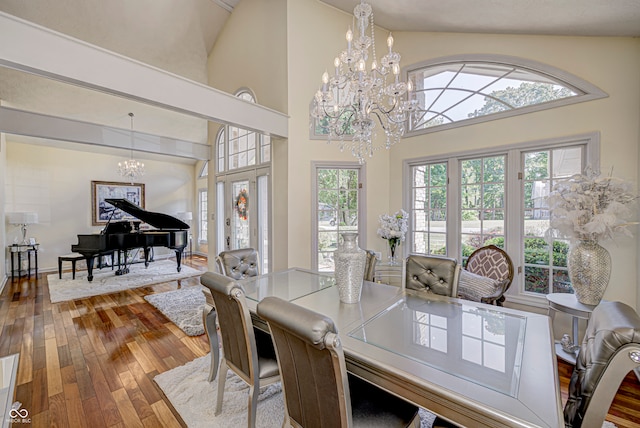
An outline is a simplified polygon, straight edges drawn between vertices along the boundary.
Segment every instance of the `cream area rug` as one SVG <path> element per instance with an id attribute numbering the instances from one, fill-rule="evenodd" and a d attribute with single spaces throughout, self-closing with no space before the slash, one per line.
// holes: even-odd
<path id="1" fill-rule="evenodd" d="M 205 298 L 202 292 L 202 287 L 198 285 L 196 286 L 190 286 L 176 290 L 161 293 L 151 294 L 144 297 L 151 305 L 155 307 L 166 317 L 182 330 L 187 336 L 196 336 L 204 334 L 204 328 L 202 320 L 202 313 L 205 303 Z"/>
<path id="2" fill-rule="evenodd" d="M 145 268 L 144 263 L 130 265 L 130 272 L 125 275 L 116 276 L 115 271 L 108 268 L 93 271 L 94 276 L 91 282 L 87 281 L 87 271 L 78 271 L 74 280 L 70 271 L 63 274 L 60 280 L 57 273 L 47 276 L 51 301 L 53 303 L 78 299 L 99 295 L 108 294 L 124 290 L 192 277 L 204 273 L 188 266 L 182 265 L 181 272 L 177 272 L 177 266 L 175 260 L 159 260 L 149 264 L 149 268 Z"/>
<path id="3" fill-rule="evenodd" d="M 189 428 L 219 428 L 242 427 L 247 425 L 248 387 L 243 381 L 230 371 L 226 381 L 223 405 L 221 415 L 214 416 L 217 393 L 217 379 L 212 382 L 207 382 L 210 360 L 210 356 L 206 355 L 184 365 L 158 375 L 154 379 Z M 278 428 L 282 427 L 284 407 L 281 385 L 277 383 L 262 389 L 259 394 L 256 418 L 256 428 Z M 421 408 L 420 412 L 421 422 L 421 428 L 430 428 L 435 416 Z"/>

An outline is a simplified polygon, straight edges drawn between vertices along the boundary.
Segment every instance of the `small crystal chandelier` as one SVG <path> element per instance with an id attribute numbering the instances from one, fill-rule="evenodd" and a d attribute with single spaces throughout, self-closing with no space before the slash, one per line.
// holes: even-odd
<path id="1" fill-rule="evenodd" d="M 145 174 L 144 165 L 145 164 L 133 159 L 134 136 L 133 133 L 133 121 L 134 115 L 133 113 L 129 113 L 131 120 L 131 155 L 130 159 L 118 163 L 118 170 L 120 175 L 124 177 L 128 177 L 132 185 L 135 180 L 144 175 Z"/>
<path id="2" fill-rule="evenodd" d="M 411 113 L 416 110 L 417 103 L 411 81 L 406 83 L 400 80 L 400 54 L 393 51 L 393 38 L 390 33 L 387 39 L 388 52 L 378 61 L 376 57 L 372 6 L 362 0 L 355 8 L 354 13 L 360 35 L 356 40 L 350 27 L 346 34 L 347 48 L 334 59 L 334 73 L 331 77 L 326 71 L 322 76 L 322 85 L 315 95 L 310 108 L 311 117 L 328 130 L 328 141 L 340 140 L 340 150 L 349 149 L 360 163 L 364 163 L 366 157 L 373 156 L 374 151 L 382 147 L 389 148 L 400 140 L 405 131 L 406 123 Z M 376 135 L 376 120 L 386 135 L 386 144 L 375 148 L 372 142 Z M 367 36 L 366 29 L 371 25 L 371 37 Z M 367 71 L 367 61 L 371 57 L 370 71 Z M 345 141 L 345 137 L 351 137 L 351 141 Z"/>

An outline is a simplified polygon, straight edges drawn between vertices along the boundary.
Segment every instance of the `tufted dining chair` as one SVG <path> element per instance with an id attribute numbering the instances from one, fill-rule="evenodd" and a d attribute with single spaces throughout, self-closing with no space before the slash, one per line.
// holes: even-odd
<path id="1" fill-rule="evenodd" d="M 241 279 L 247 277 L 256 276 L 260 274 L 258 252 L 252 248 L 247 248 L 243 249 L 231 250 L 221 252 L 216 258 L 216 262 L 218 269 L 221 274 L 234 279 Z M 213 299 L 210 292 L 205 288 L 203 292 L 205 296 L 205 305 L 203 308 L 203 323 L 205 331 L 209 340 L 210 348 L 211 361 L 208 380 L 213 381 L 217 375 L 220 359 L 220 348 L 216 322 L 216 313 Z"/>
<path id="2" fill-rule="evenodd" d="M 476 275 L 496 281 L 495 286 L 485 295 L 480 298 L 481 302 L 502 306 L 505 299 L 504 294 L 510 286 L 514 277 L 514 269 L 513 264 L 508 254 L 500 248 L 494 245 L 489 245 L 477 249 L 467 258 L 466 271 Z"/>
<path id="3" fill-rule="evenodd" d="M 431 256 L 416 254 L 412 254 L 405 260 L 405 281 L 404 286 L 408 289 L 428 292 L 451 297 L 457 297 L 458 279 L 460 267 L 456 259 L 438 256 Z"/>
<path id="4" fill-rule="evenodd" d="M 258 398 L 260 388 L 280 381 L 278 365 L 272 340 L 267 333 L 254 329 L 242 285 L 233 279 L 214 272 L 207 272 L 201 276 L 201 284 L 206 287 L 213 299 L 219 323 L 224 352 L 220 364 L 220 372 L 218 376 L 217 394 L 215 415 L 219 415 L 222 409 L 227 373 L 230 369 L 249 386 L 248 403 L 248 428 L 255 427 Z"/>
<path id="5" fill-rule="evenodd" d="M 565 428 L 601 428 L 613 400 L 623 380 L 630 371 L 640 367 L 640 317 L 632 308 L 622 302 L 601 302 L 593 311 L 589 320 L 583 341 L 580 347 L 569 385 L 569 396 L 564 408 Z"/>
<path id="6" fill-rule="evenodd" d="M 276 297 L 266 297 L 258 304 L 257 313 L 269 326 L 276 351 L 282 379 L 285 405 L 285 418 L 283 426 L 312 428 L 329 427 L 420 427 L 420 422 L 417 407 L 367 382 L 347 373 L 344 354 L 334 322 L 325 316 Z"/>
<path id="7" fill-rule="evenodd" d="M 375 270 L 377 259 L 374 250 L 366 250 L 366 257 L 365 268 L 363 278 L 366 281 L 374 281 L 375 274 Z"/>
<path id="8" fill-rule="evenodd" d="M 257 250 L 250 248 L 245 248 L 241 249 L 231 250 L 220 252 L 216 259 L 216 263 L 220 273 L 236 280 L 259 275 L 260 273 L 259 258 Z"/>

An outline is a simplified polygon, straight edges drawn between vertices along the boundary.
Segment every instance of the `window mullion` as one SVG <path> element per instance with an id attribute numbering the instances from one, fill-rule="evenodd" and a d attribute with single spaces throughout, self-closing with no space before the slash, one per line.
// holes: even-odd
<path id="1" fill-rule="evenodd" d="M 460 243 L 461 221 L 461 196 L 459 158 L 449 158 L 447 168 L 448 175 L 447 196 L 447 255 L 461 261 L 461 248 Z"/>
<path id="2" fill-rule="evenodd" d="M 507 211 L 505 217 L 506 222 L 505 227 L 505 250 L 510 256 L 514 265 L 514 279 L 509 291 L 523 292 L 523 276 L 520 271 L 522 268 L 524 241 L 523 243 L 524 229 L 524 225 L 522 220 L 524 217 L 524 201 L 522 189 L 523 179 L 519 179 L 519 173 L 523 172 L 522 158 L 523 152 L 517 149 L 512 149 L 507 152 L 506 169 L 506 202 L 505 207 Z"/>

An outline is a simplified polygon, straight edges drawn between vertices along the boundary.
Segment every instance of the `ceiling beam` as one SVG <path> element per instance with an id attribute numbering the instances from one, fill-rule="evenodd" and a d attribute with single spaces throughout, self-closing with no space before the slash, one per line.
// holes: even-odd
<path id="1" fill-rule="evenodd" d="M 200 160 L 209 160 L 211 148 L 209 145 L 175 139 L 123 129 L 105 126 L 92 123 L 41 114 L 0 106 L 0 131 L 11 134 L 107 147 L 123 149 L 132 149 L 138 152 L 144 152 Z"/>
<path id="2" fill-rule="evenodd" d="M 5 13 L 0 11 L 0 40 L 8 41 L 0 44 L 0 66 L 3 66 L 137 101 L 216 122 L 229 124 L 282 138 L 288 137 L 288 116 L 280 112 L 242 100 L 230 94 L 143 63 Z"/>

